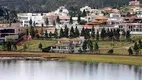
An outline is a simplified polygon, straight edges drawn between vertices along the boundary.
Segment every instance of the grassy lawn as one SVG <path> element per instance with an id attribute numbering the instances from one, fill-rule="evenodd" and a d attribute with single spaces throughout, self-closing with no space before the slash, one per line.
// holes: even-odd
<path id="1" fill-rule="evenodd" d="M 137 41 L 138 40 L 142 39 L 142 35 L 131 35 L 131 37 L 132 39 Z"/>
<path id="2" fill-rule="evenodd" d="M 121 42 L 113 41 L 115 42 L 109 41 L 99 41 L 98 44 L 100 48 L 113 48 L 111 47 L 117 48 L 129 45 L 130 44 L 132 44 L 132 42 Z M 113 47 L 112 45 L 113 43 Z"/>
<path id="3" fill-rule="evenodd" d="M 24 42 L 21 46 L 18 46 L 18 50 L 23 49 L 23 45 L 26 44 L 28 47 L 27 51 L 40 51 L 40 49 L 38 47 L 40 43 L 43 45 L 43 48 L 50 46 L 56 43 L 56 41 L 52 40 L 32 40 Z"/>
<path id="4" fill-rule="evenodd" d="M 66 54 L 52 53 L 48 54 L 50 53 L 40 53 L 36 52 L 38 53 L 26 52 L 0 52 L 0 53 L 7 54 L 18 54 L 18 55 L 22 54 L 26 54 L 35 55 L 37 54 L 41 56 L 42 57 L 65 57 L 65 61 L 72 61 L 87 62 L 100 62 L 107 63 L 122 64 L 126 64 L 131 65 L 142 66 L 142 56 L 129 56 L 115 55 L 95 55 L 91 54 L 93 55 L 89 54 Z"/>

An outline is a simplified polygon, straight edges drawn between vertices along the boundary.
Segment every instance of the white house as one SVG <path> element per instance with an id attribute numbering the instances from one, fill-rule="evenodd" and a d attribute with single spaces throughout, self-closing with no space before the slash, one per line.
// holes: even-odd
<path id="1" fill-rule="evenodd" d="M 36 26 L 42 26 L 42 24 L 45 25 L 45 21 L 43 17 L 43 14 L 39 13 L 18 13 L 18 19 L 20 22 L 22 27 L 29 26 L 31 25 L 29 24 L 30 18 L 34 24 L 35 21 Z"/>
<path id="2" fill-rule="evenodd" d="M 59 15 L 57 14 L 64 14 L 68 15 L 69 13 L 69 11 L 63 6 L 59 7 L 55 12 L 54 10 L 55 14 Z"/>

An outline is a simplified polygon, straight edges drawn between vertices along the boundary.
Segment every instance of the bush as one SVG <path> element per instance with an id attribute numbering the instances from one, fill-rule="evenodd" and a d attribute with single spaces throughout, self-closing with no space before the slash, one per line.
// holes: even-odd
<path id="1" fill-rule="evenodd" d="M 81 25 L 85 25 L 87 22 L 83 20 L 82 20 L 78 23 Z"/>
<path id="2" fill-rule="evenodd" d="M 108 54 L 113 54 L 114 52 L 113 48 L 112 50 L 111 48 L 108 52 Z"/>
<path id="3" fill-rule="evenodd" d="M 50 52 L 51 47 L 45 47 L 47 48 L 43 48 L 42 51 L 43 52 Z"/>

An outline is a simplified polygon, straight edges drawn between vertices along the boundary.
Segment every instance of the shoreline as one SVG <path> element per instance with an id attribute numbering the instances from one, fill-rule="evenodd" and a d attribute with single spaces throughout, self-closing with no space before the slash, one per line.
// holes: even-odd
<path id="1" fill-rule="evenodd" d="M 26 52 L 0 52 L 0 60 L 38 60 L 53 61 L 69 61 L 73 62 L 71 61 L 76 62 L 96 62 L 100 63 L 98 62 L 105 63 L 120 64 L 129 65 L 138 66 L 142 66 L 142 56 L 135 56 L 119 55 L 101 55 L 85 54 L 70 54 L 54 53 L 44 53 L 38 52 L 40 53 Z"/>

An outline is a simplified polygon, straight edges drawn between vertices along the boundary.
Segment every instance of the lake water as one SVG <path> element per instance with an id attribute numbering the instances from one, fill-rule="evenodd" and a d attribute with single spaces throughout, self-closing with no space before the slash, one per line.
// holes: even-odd
<path id="1" fill-rule="evenodd" d="M 12 61 L 14 60 L 10 61 L 4 60 L 6 61 L 0 61 L 0 80 L 142 80 L 142 67 L 139 67 L 127 65 L 110 64 L 104 63 L 89 63 L 71 62 L 66 62 L 48 61 Z"/>

